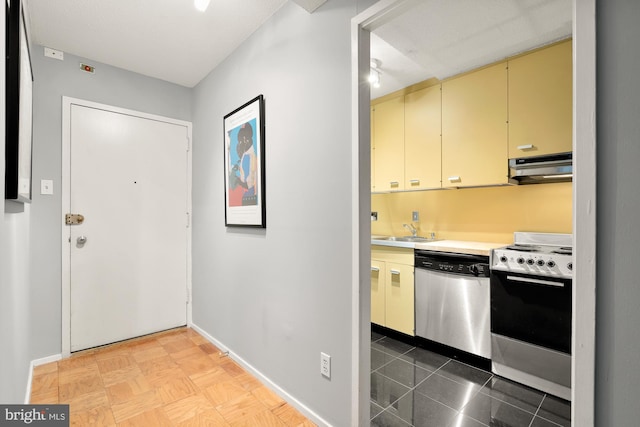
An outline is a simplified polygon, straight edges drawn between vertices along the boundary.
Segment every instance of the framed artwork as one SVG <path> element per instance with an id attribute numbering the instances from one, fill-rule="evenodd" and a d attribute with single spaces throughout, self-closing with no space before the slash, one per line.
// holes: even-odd
<path id="1" fill-rule="evenodd" d="M 266 228 L 265 181 L 264 130 L 264 95 L 260 95 L 225 116 L 223 120 L 224 142 L 225 226 L 255 227 Z"/>
<path id="2" fill-rule="evenodd" d="M 21 1 L 15 0 L 6 5 L 6 90 L 5 169 L 5 199 L 21 202 L 30 202 L 32 197 L 31 185 L 32 147 L 32 92 L 33 80 L 28 39 Z"/>

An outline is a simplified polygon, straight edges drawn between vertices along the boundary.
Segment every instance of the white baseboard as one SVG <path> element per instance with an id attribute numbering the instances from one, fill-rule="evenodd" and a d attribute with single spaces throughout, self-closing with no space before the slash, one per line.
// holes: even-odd
<path id="1" fill-rule="evenodd" d="M 30 363 L 29 371 L 24 403 L 27 404 L 30 404 L 31 388 L 33 377 L 33 371 L 35 367 L 49 363 L 58 361 L 62 359 L 62 354 L 57 354 L 34 360 L 33 359 Z"/>
<path id="2" fill-rule="evenodd" d="M 331 424 L 322 418 L 312 410 L 279 386 L 231 350 L 221 342 L 210 335 L 205 331 L 194 323 L 190 323 L 189 326 L 221 350 L 228 353 L 228 356 L 261 381 L 262 383 L 287 402 L 293 406 L 309 419 L 319 426 L 331 427 Z"/>

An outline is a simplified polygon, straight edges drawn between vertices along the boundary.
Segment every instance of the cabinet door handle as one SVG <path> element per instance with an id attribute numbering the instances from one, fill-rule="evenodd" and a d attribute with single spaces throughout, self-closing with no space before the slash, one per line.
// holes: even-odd
<path id="1" fill-rule="evenodd" d="M 534 145 L 532 144 L 527 144 L 525 145 L 521 145 L 517 146 L 517 149 L 520 150 L 530 150 L 534 148 Z"/>
<path id="2" fill-rule="evenodd" d="M 399 270 L 391 269 L 390 272 L 393 275 L 400 275 L 400 271 Z"/>
<path id="3" fill-rule="evenodd" d="M 395 187 L 394 186 L 396 187 L 399 186 L 399 182 L 397 181 L 391 181 L 390 184 L 391 187 Z"/>
<path id="4" fill-rule="evenodd" d="M 413 179 L 409 181 L 411 185 L 418 185 L 420 184 L 420 180 L 418 179 Z"/>
<path id="5" fill-rule="evenodd" d="M 379 270 L 379 267 L 372 266 L 371 269 L 372 272 L 379 272 L 380 268 Z"/>
<path id="6" fill-rule="evenodd" d="M 460 182 L 461 180 L 460 176 L 452 176 L 448 177 L 449 182 Z"/>

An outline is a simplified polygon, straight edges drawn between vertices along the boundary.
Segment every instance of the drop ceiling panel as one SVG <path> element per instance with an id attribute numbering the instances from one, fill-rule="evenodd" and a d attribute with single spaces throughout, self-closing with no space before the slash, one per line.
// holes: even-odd
<path id="1" fill-rule="evenodd" d="M 432 77 L 443 79 L 570 36 L 572 29 L 572 0 L 424 0 L 406 13 L 373 31 L 377 37 L 424 70 L 422 80 Z M 386 72 L 384 63 L 390 63 L 382 56 L 382 72 Z M 372 37 L 372 57 L 375 49 L 376 39 Z"/>

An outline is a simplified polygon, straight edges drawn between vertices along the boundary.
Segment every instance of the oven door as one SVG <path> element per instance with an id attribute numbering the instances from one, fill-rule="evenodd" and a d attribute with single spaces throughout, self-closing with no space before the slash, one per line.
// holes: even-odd
<path id="1" fill-rule="evenodd" d="M 535 276 L 523 274 L 492 270 L 490 279 L 491 297 L 491 333 L 500 335 L 569 354 L 571 354 L 571 334 L 572 280 L 563 278 Z"/>

